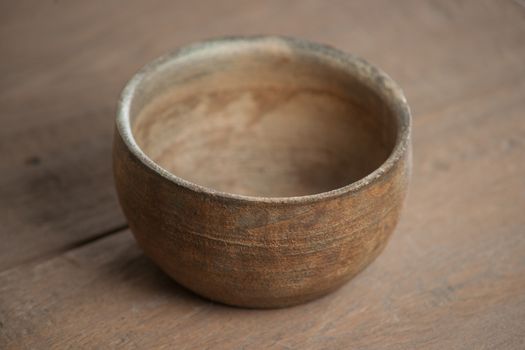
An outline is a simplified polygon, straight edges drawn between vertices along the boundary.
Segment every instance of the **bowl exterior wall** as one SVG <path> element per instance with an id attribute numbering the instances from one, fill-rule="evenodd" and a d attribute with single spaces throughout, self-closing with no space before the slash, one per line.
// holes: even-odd
<path id="1" fill-rule="evenodd" d="M 342 285 L 373 261 L 383 249 L 399 218 L 410 175 L 410 147 L 389 171 L 357 190 L 316 201 L 280 202 L 260 202 L 227 197 L 191 190 L 164 177 L 148 167 L 129 150 L 117 130 L 114 140 L 113 162 L 116 187 L 120 203 L 138 244 L 149 257 L 180 284 L 209 299 L 232 305 L 262 308 L 287 306 L 304 302 L 326 294 Z"/>

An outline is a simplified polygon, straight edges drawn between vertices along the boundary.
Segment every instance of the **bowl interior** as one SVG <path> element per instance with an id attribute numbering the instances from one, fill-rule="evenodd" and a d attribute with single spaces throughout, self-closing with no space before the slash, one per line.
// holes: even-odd
<path id="1" fill-rule="evenodd" d="M 184 52 L 151 68 L 136 88 L 130 109 L 131 127 L 136 142 L 146 155 L 163 168 L 181 178 L 219 191 L 250 196 L 281 197 L 309 195 L 336 189 L 361 179 L 379 167 L 389 156 L 395 145 L 398 126 L 391 111 L 378 93 L 358 76 L 363 73 L 341 65 L 336 59 L 307 48 L 298 48 L 272 41 L 255 43 L 236 43 L 213 45 Z"/>

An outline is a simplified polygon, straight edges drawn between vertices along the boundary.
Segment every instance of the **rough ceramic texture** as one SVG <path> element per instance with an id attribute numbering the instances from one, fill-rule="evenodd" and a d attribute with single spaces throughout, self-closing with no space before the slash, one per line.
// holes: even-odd
<path id="1" fill-rule="evenodd" d="M 276 37 L 218 39 L 193 45 L 166 56 L 145 67 L 128 83 L 120 102 L 114 145 L 114 171 L 117 190 L 122 207 L 138 243 L 148 256 L 179 283 L 205 297 L 228 304 L 251 307 L 281 307 L 301 303 L 326 294 L 342 285 L 365 267 L 382 251 L 398 220 L 407 188 L 410 172 L 410 114 L 403 93 L 391 79 L 362 60 L 328 47 L 296 39 Z"/>

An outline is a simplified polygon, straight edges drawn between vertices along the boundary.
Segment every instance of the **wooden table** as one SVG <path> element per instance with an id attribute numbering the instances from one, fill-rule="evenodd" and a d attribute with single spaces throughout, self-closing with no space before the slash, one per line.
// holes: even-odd
<path id="1" fill-rule="evenodd" d="M 484 349 L 525 349 L 525 6 L 523 1 L 357 1 L 101 1 L 3 1 L 0 5 L 0 349 L 159 348 L 237 348 Z M 212 35 L 278 33 L 320 41 L 363 56 L 389 73 L 404 89 L 414 112 L 414 171 L 410 194 L 402 220 L 385 251 L 370 267 L 342 289 L 320 300 L 288 309 L 261 311 L 233 308 L 206 301 L 182 289 L 163 274 L 137 249 L 116 201 L 110 165 L 112 134 L 117 96 L 128 78 L 145 62 L 180 45 Z"/>

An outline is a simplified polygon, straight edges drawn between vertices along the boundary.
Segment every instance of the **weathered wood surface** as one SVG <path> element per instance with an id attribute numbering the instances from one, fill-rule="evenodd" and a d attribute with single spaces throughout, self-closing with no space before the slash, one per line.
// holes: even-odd
<path id="1" fill-rule="evenodd" d="M 183 2 L 161 1 L 152 3 L 139 1 L 43 1 L 34 2 L 20 1 L 0 2 L 0 114 L 3 126 L 0 130 L 0 199 L 0 231 L 3 243 L 0 247 L 0 270 L 65 250 L 74 245 L 120 227 L 125 223 L 116 203 L 110 172 L 110 150 L 116 100 L 121 88 L 134 71 L 147 61 L 179 45 L 207 37 L 230 34 L 275 33 L 299 36 L 331 44 L 362 56 L 379 65 L 403 86 L 417 119 L 466 98 L 496 90 L 501 83 L 518 79 L 524 76 L 525 34 L 524 9 L 514 2 L 405 1 L 393 3 L 387 1 L 355 2 L 251 2 L 235 1 Z"/>
<path id="2" fill-rule="evenodd" d="M 90 348 L 120 346 L 143 348 L 200 347 L 249 348 L 271 346 L 278 348 L 484 348 L 521 349 L 525 347 L 525 85 L 525 8 L 515 1 L 441 1 L 301 2 L 110 2 L 1 2 L 0 8 L 0 224 L 0 348 Z M 266 311 L 241 310 L 210 303 L 180 289 L 141 255 L 127 231 L 109 234 L 125 224 L 115 199 L 110 172 L 110 150 L 115 100 L 126 79 L 144 62 L 180 44 L 209 36 L 268 32 L 295 35 L 332 44 L 359 54 L 382 67 L 403 86 L 414 112 L 414 177 L 403 219 L 386 250 L 372 266 L 338 292 L 315 302 L 289 309 Z"/>

